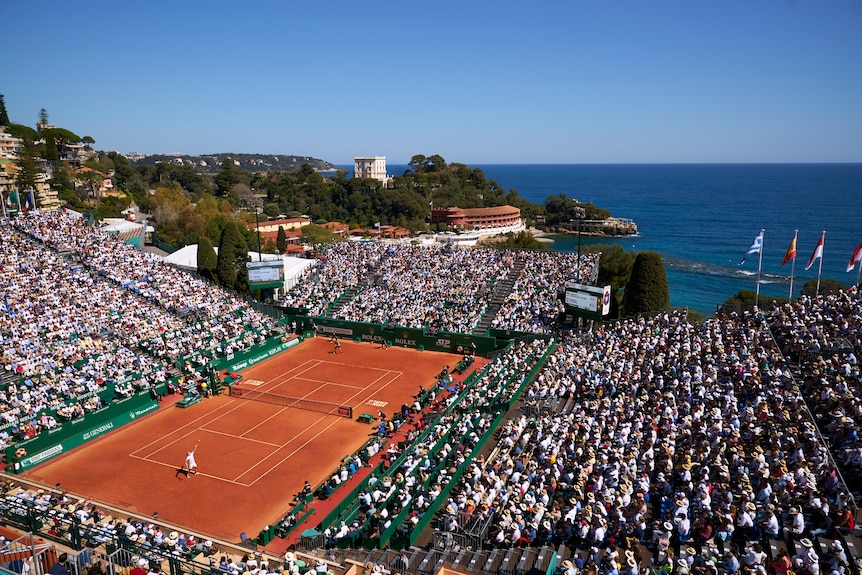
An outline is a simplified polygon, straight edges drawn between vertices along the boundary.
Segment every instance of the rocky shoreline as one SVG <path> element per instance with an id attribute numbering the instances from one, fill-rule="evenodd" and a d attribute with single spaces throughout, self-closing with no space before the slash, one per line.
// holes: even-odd
<path id="1" fill-rule="evenodd" d="M 633 220 L 611 217 L 605 220 L 582 220 L 579 234 L 592 237 L 618 237 L 633 236 L 638 234 L 638 229 L 636 224 Z M 569 226 L 562 227 L 552 227 L 544 229 L 530 228 L 528 230 L 532 235 L 541 241 L 541 238 L 548 235 L 578 235 L 577 229 L 573 229 Z M 544 241 L 552 241 L 549 238 Z"/>

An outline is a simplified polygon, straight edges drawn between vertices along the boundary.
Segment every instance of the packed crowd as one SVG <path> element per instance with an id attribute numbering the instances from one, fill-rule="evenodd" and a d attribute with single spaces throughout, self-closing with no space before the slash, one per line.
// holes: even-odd
<path id="1" fill-rule="evenodd" d="M 300 279 L 291 289 L 287 291 L 280 301 L 282 305 L 295 308 L 305 308 L 310 316 L 322 316 L 337 298 L 368 280 L 369 271 L 376 269 L 389 248 L 387 245 L 374 243 L 338 242 L 329 247 L 319 258 L 315 265 L 305 269 Z"/>
<path id="2" fill-rule="evenodd" d="M 586 550 L 601 550 L 602 558 L 617 556 L 623 567 L 642 543 L 653 553 L 657 567 L 689 571 L 695 562 L 716 561 L 732 574 L 741 565 L 766 564 L 753 549 L 765 538 L 787 540 L 796 570 L 817 575 L 807 551 L 811 537 L 852 530 L 852 513 L 829 453 L 764 319 L 757 315 L 716 318 L 697 328 L 674 314 L 602 327 L 591 345 L 567 338 L 557 348 L 526 394 L 529 403 L 556 398 L 564 408 L 513 419 L 504 425 L 493 459 L 473 461 L 466 480 L 459 482 L 440 529 L 457 533 L 468 520 L 482 515 L 489 523 L 486 545 L 515 546 L 565 543 Z M 859 318 L 860 302 L 854 294 L 842 309 Z M 840 433 L 841 445 L 847 445 L 847 432 Z"/>
<path id="3" fill-rule="evenodd" d="M 61 211 L 20 216 L 14 222 L 15 226 L 56 251 L 73 251 L 89 270 L 112 281 L 167 311 L 176 312 L 204 313 L 212 317 L 219 317 L 246 307 L 244 302 L 235 296 L 214 288 L 208 283 L 171 265 L 164 264 L 159 256 L 142 250 L 87 225 L 85 220 Z M 220 297 L 213 297 L 215 291 Z"/>
<path id="4" fill-rule="evenodd" d="M 503 279 L 511 268 L 515 257 L 513 253 L 499 250 L 473 249 L 454 250 L 446 246 L 391 246 L 386 252 L 379 271 L 380 280 L 361 292 L 335 314 L 335 318 L 376 323 L 393 323 L 399 326 L 418 328 L 432 327 L 445 331 L 468 333 L 477 325 L 490 299 L 494 283 Z"/>
<path id="5" fill-rule="evenodd" d="M 331 546 L 343 539 L 349 539 L 352 545 L 360 545 L 379 536 L 396 522 L 395 528 L 403 536 L 409 535 L 458 471 L 475 456 L 474 449 L 489 430 L 498 414 L 505 410 L 531 370 L 541 359 L 550 344 L 542 339 L 531 342 L 517 342 L 493 361 L 479 378 L 462 385 L 454 385 L 450 377 L 441 377 L 434 388 L 426 391 L 420 389 L 421 398 L 432 405 L 431 411 L 442 415 L 425 424 L 418 417 L 406 440 L 397 445 L 389 444 L 383 454 L 389 463 L 385 476 L 370 482 L 368 490 L 359 494 L 360 514 L 353 522 L 345 521 L 325 533 Z M 478 397 L 488 397 L 489 401 L 473 402 Z"/>
<path id="6" fill-rule="evenodd" d="M 423 246 L 339 242 L 330 247 L 316 265 L 306 270 L 303 277 L 281 300 L 282 305 L 307 309 L 311 316 L 324 315 L 340 297 L 346 300 L 332 316 L 341 319 L 463 333 L 473 332 L 491 301 L 494 287 L 507 277 L 517 265 L 521 270 L 515 280 L 514 288 L 494 320 L 492 327 L 534 333 L 550 333 L 558 327 L 559 314 L 564 308 L 557 295 L 578 268 L 583 281 L 594 276 L 599 260 L 599 254 L 581 255 L 581 267 L 577 265 L 578 255 L 553 252 L 516 252 L 484 248 L 454 249 L 447 245 Z"/>
<path id="7" fill-rule="evenodd" d="M 858 430 L 862 424 L 862 379 L 860 375 L 859 353 L 862 348 L 862 296 L 856 289 L 814 297 L 806 296 L 776 308 L 768 314 L 769 324 L 786 356 L 805 359 L 800 364 L 803 390 L 820 428 L 828 440 L 851 491 L 862 491 L 862 443 L 859 438 Z"/>
<path id="8" fill-rule="evenodd" d="M 0 226 L 0 356 L 6 383 L 0 391 L 0 416 L 5 424 L 0 431 L 0 447 L 37 434 L 53 421 L 71 420 L 101 407 L 103 394 L 112 388 L 120 397 L 148 390 L 166 380 L 166 369 L 185 355 L 210 348 L 213 358 L 262 342 L 275 326 L 273 321 L 244 305 L 242 301 L 127 244 L 86 225 L 83 219 L 64 212 L 22 214 L 10 225 Z"/>
<path id="9" fill-rule="evenodd" d="M 283 561 L 259 552 L 233 553 L 227 549 L 221 549 L 215 541 L 177 530 L 160 523 L 156 516 L 148 520 L 118 515 L 89 501 L 73 497 L 59 489 L 35 489 L 4 482 L 0 486 L 0 505 L 18 521 L 37 525 L 37 533 L 72 543 L 80 541 L 81 550 L 73 557 L 61 556 L 60 561 L 75 569 L 71 572 L 89 575 L 106 575 L 118 571 L 136 573 L 135 568 L 149 568 L 154 575 L 161 571 L 166 559 L 178 559 L 210 566 L 212 572 L 226 575 L 264 575 L 280 573 L 298 573 L 324 566 L 320 573 L 326 573 L 329 568 L 325 561 L 308 565 L 293 553 L 287 555 Z M 128 552 L 115 553 L 109 558 L 107 552 L 123 548 Z M 12 571 L 26 574 L 27 570 L 11 565 Z M 6 540 L 0 539 L 0 546 Z"/>
<path id="10" fill-rule="evenodd" d="M 495 317 L 491 324 L 493 328 L 531 333 L 552 333 L 559 328 L 559 317 L 565 308 L 558 296 L 566 281 L 579 273 L 579 283 L 585 283 L 595 273 L 601 254 L 593 253 L 582 254 L 579 267 L 577 254 L 566 254 L 554 252 L 529 252 L 526 256 L 527 262 L 514 284 L 512 292 Z"/>

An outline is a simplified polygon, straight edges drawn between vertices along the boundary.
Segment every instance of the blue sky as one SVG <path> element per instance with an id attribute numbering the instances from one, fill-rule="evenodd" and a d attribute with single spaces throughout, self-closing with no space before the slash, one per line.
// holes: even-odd
<path id="1" fill-rule="evenodd" d="M 862 2 L 855 0 L 582 0 L 535 2 L 343 2 L 101 1 L 79 3 L 50 0 L 43 2 L 10 2 L 4 7 L 0 89 L 12 121 L 34 126 L 43 107 L 51 123 L 96 140 L 96 149 L 146 153 L 271 153 L 309 156 L 346 164 L 356 155 L 385 155 L 390 163 L 405 163 L 415 154 L 441 154 L 447 161 L 467 163 L 862 162 Z"/>

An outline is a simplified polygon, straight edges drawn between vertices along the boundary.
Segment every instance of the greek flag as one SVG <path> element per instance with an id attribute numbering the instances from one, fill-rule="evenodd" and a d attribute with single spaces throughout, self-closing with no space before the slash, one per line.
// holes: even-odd
<path id="1" fill-rule="evenodd" d="M 749 255 L 761 252 L 763 241 L 763 230 L 759 235 L 754 238 L 753 242 L 744 256 L 738 265 L 740 266 L 743 265 Z"/>

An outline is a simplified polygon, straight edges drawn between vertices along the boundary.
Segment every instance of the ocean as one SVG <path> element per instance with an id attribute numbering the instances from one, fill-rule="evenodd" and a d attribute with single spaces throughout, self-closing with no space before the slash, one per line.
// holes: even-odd
<path id="1" fill-rule="evenodd" d="M 691 308 L 711 317 L 718 305 L 742 290 L 756 290 L 758 255 L 749 256 L 742 266 L 738 264 L 757 235 L 764 229 L 760 294 L 785 297 L 789 295 L 791 263 L 780 267 L 795 230 L 799 229 L 793 288 L 795 298 L 807 280 L 817 279 L 819 261 L 807 271 L 803 270 L 824 229 L 825 235 L 821 276 L 852 285 L 856 280 L 856 271 L 845 272 L 853 250 L 862 242 L 862 164 L 785 164 L 627 165 L 473 165 L 482 169 L 487 178 L 531 201 L 543 203 L 547 196 L 560 194 L 607 209 L 615 216 L 632 219 L 638 226 L 638 236 L 612 239 L 581 237 L 581 245 L 615 243 L 629 250 L 659 252 L 666 265 L 672 306 Z M 575 236 L 554 236 L 553 250 L 576 251 L 578 242 Z M 400 175 L 408 166 L 390 165 L 387 172 Z"/>

